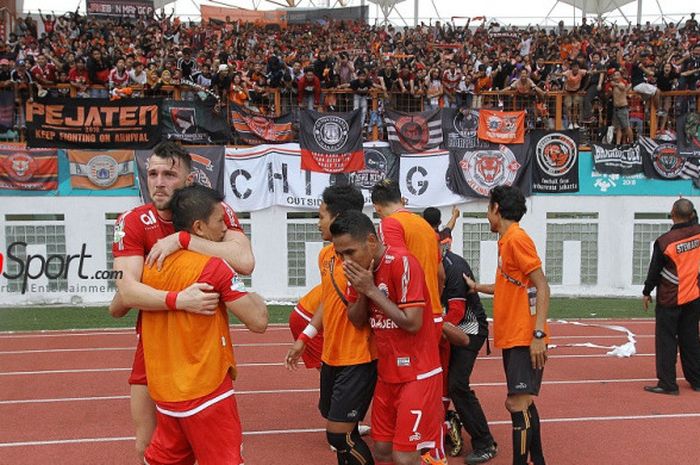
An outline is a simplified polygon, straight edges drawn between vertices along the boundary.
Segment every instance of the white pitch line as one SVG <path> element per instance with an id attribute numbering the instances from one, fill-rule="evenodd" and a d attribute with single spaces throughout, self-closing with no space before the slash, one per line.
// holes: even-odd
<path id="1" fill-rule="evenodd" d="M 129 395 L 117 395 L 113 396 L 97 396 L 75 397 L 51 398 L 29 399 L 5 400 L 0 401 L 0 405 L 38 404 L 45 403 L 80 402 L 122 400 L 129 399 Z M 575 385 L 598 384 L 611 384 L 634 383 L 651 382 L 656 381 L 656 378 L 624 378 L 622 379 L 597 379 L 575 380 L 558 380 L 544 381 L 544 385 Z M 298 394 L 319 392 L 319 388 L 300 388 L 298 389 L 260 390 L 235 390 L 236 395 Z M 506 386 L 505 382 L 499 381 L 497 382 L 483 382 L 470 384 L 471 387 L 493 387 Z M 681 380 L 680 376 L 677 380 Z"/>
<path id="2" fill-rule="evenodd" d="M 565 423 L 619 421 L 650 420 L 660 420 L 680 418 L 684 419 L 691 418 L 700 418 L 700 412 L 695 413 L 666 414 L 652 415 L 609 416 L 601 417 L 580 417 L 558 418 L 540 419 L 544 423 Z M 29 441 L 0 443 L 0 448 L 42 446 L 91 443 L 101 443 L 133 441 L 135 437 L 102 437 L 100 438 L 83 438 L 37 441 Z M 284 429 L 270 430 L 248 431 L 243 432 L 243 436 L 259 436 L 289 434 L 322 433 L 326 430 L 322 428 L 309 428 L 307 429 Z M 490 426 L 507 425 L 512 425 L 510 420 L 489 421 Z"/>
<path id="3" fill-rule="evenodd" d="M 33 375 L 79 373 L 121 372 L 126 371 L 130 371 L 132 367 L 124 368 L 97 368 L 75 369 L 46 370 L 30 371 L 22 371 L 0 372 L 0 376 L 14 376 Z M 619 360 L 619 358 L 605 355 L 606 354 L 567 354 L 563 355 L 552 355 L 548 356 L 548 360 L 555 359 L 571 359 L 598 358 L 614 360 Z M 280 367 L 285 365 L 280 362 L 252 362 L 250 363 L 243 363 L 237 364 L 237 367 Z M 488 356 L 484 357 L 479 357 L 479 360 L 499 361 L 503 360 L 498 356 Z M 647 353 L 649 354 L 635 354 L 634 357 L 654 357 L 656 354 Z"/>
<path id="4" fill-rule="evenodd" d="M 55 337 L 97 336 L 114 335 L 122 335 L 130 333 L 135 336 L 135 331 L 133 327 L 126 328 L 106 328 L 102 330 L 98 328 L 71 330 L 45 330 L 34 332 L 16 332 L 12 331 L 6 332 L 0 332 L 0 339 L 42 338 Z M 274 323 L 268 325 L 267 331 L 276 331 L 289 330 L 288 324 L 284 323 Z M 248 332 L 249 330 L 239 325 L 231 325 L 229 329 L 233 332 Z"/>

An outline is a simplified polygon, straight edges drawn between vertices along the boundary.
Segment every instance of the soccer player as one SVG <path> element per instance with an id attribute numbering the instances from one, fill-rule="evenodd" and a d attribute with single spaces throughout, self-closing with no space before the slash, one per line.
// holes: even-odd
<path id="1" fill-rule="evenodd" d="M 379 377 L 373 400 L 371 437 L 375 440 L 376 465 L 418 465 L 422 463 L 421 450 L 436 448 L 441 438 L 441 371 L 439 357 L 427 288 L 422 269 L 416 258 L 404 249 L 385 247 L 377 235 L 371 220 L 359 211 L 347 211 L 337 218 L 330 226 L 334 247 L 344 261 L 343 268 L 348 280 L 347 299 L 349 303 L 347 316 L 357 328 L 371 328 L 377 347 Z"/>
<path id="2" fill-rule="evenodd" d="M 135 208 L 121 215 L 115 225 L 113 250 L 114 270 L 122 272 L 122 278 L 117 280 L 117 288 L 121 301 L 125 306 L 145 311 L 162 310 L 167 308 L 166 302 L 167 292 L 155 289 L 141 282 L 144 266 L 155 264 L 160 268 L 165 257 L 181 248 L 187 248 L 206 255 L 221 257 L 240 274 L 248 275 L 253 271 L 254 259 L 249 240 L 243 233 L 235 213 L 228 206 L 224 206 L 228 230 L 222 242 L 213 242 L 203 238 L 175 233 L 169 203 L 176 189 L 182 188 L 192 183 L 193 178 L 191 156 L 181 145 L 168 141 L 157 145 L 148 161 L 147 186 L 152 202 Z M 139 337 L 132 370 L 129 380 L 131 387 L 131 412 L 136 431 L 136 450 L 140 462 L 156 425 L 155 406 L 148 393 L 141 337 Z M 182 310 L 211 315 L 216 307 L 219 297 L 206 283 L 195 283 L 178 294 L 176 307 Z M 137 322 L 136 332 L 140 336 L 140 318 Z"/>
<path id="3" fill-rule="evenodd" d="M 295 342 L 308 326 L 321 303 L 322 291 L 322 285 L 319 284 L 301 298 L 289 316 L 289 326 Z M 318 330 L 316 335 L 308 341 L 301 357 L 306 368 L 311 368 L 320 369 L 321 365 L 321 356 L 323 345 L 323 332 Z"/>
<path id="4" fill-rule="evenodd" d="M 251 330 L 260 333 L 266 330 L 268 318 L 266 305 L 258 295 L 244 292 L 242 283 L 233 269 L 221 259 L 181 249 L 164 260 L 161 271 L 154 267 L 145 267 L 142 279 L 143 284 L 167 291 L 167 310 L 143 313 L 141 317 L 143 348 L 149 392 L 156 402 L 158 424 L 145 454 L 145 463 L 150 465 L 183 464 L 215 465 L 223 463 L 236 465 L 244 463 L 241 456 L 242 433 L 232 381 L 237 373 L 229 330 L 228 309 Z M 228 230 L 222 196 L 211 188 L 194 185 L 176 191 L 171 201 L 174 227 L 183 235 L 187 233 L 215 242 L 221 242 Z M 195 282 L 208 283 L 218 294 L 220 300 L 213 315 L 193 315 L 176 309 L 178 293 Z M 116 296 L 109 311 L 123 314 L 128 310 Z"/>
<path id="5" fill-rule="evenodd" d="M 495 284 L 479 284 L 466 275 L 464 279 L 472 291 L 494 295 L 493 306 L 494 345 L 503 350 L 503 360 L 508 390 L 506 405 L 512 419 L 513 465 L 528 465 L 528 456 L 534 465 L 545 465 L 542 447 L 539 415 L 532 398 L 539 394 L 545 362 L 548 338 L 546 321 L 548 312 L 550 289 L 533 241 L 519 225 L 520 220 L 527 210 L 524 195 L 514 186 L 499 186 L 491 190 L 487 214 L 491 230 L 499 234 L 498 249 L 498 265 Z"/>
<path id="6" fill-rule="evenodd" d="M 342 259 L 336 252 L 334 246 L 330 244 L 322 249 L 319 255 L 319 266 L 321 273 L 321 307 L 317 310 L 309 324 L 288 352 L 285 363 L 289 369 L 294 369 L 309 340 L 322 328 L 324 333 L 321 373 L 319 409 L 326 421 L 326 434 L 328 443 L 336 450 L 339 465 L 373 465 L 374 461 L 368 446 L 361 437 L 358 424 L 365 416 L 372 398 L 377 376 L 377 364 L 374 347 L 371 342 L 369 326 L 357 328 L 348 320 L 346 291 L 347 283 L 343 270 Z M 331 241 L 330 227 L 338 215 L 349 210 L 361 211 L 364 205 L 364 197 L 358 189 L 350 185 L 333 185 L 324 190 L 319 211 L 319 230 L 324 241 Z"/>

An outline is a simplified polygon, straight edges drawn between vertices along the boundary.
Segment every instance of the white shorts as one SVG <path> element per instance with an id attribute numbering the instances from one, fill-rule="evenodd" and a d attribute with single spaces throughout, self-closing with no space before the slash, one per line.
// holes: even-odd
<path id="1" fill-rule="evenodd" d="M 647 83 L 640 83 L 633 88 L 634 91 L 645 96 L 650 96 L 654 95 L 657 91 L 657 87 L 651 84 Z"/>

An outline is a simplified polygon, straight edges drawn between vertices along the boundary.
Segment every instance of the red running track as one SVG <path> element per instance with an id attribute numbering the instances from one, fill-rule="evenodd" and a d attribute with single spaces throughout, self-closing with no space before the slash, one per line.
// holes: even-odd
<path id="1" fill-rule="evenodd" d="M 9 334 L 0 334 L 0 465 L 48 464 L 134 465 L 133 432 L 129 415 L 127 377 L 133 355 L 134 337 L 130 331 L 112 330 Z M 654 383 L 653 320 L 633 320 L 599 323 L 624 325 L 637 335 L 637 355 L 626 360 L 606 356 L 603 349 L 560 347 L 551 351 L 538 408 L 543 419 L 543 440 L 548 463 L 558 465 L 580 464 L 697 465 L 700 455 L 700 393 L 693 392 L 682 379 L 680 397 L 652 395 L 642 391 L 642 385 Z M 291 339 L 287 327 L 271 327 L 265 335 L 255 335 L 239 328 L 231 329 L 240 369 L 236 389 L 245 435 L 244 449 L 247 465 L 332 465 L 337 462 L 325 443 L 322 420 L 317 412 L 318 374 L 313 370 L 287 371 L 280 365 Z M 503 406 L 505 388 L 499 352 L 490 355 L 481 354 L 471 381 L 482 403 L 501 452 L 491 464 L 504 465 L 511 463 L 510 420 Z M 624 344 L 626 336 L 609 330 L 552 323 L 553 344 L 592 342 L 601 345 Z M 462 463 L 462 458 L 451 458 L 450 465 Z"/>

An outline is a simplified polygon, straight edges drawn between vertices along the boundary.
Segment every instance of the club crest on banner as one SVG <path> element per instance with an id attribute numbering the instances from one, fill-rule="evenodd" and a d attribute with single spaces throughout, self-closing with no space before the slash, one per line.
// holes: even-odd
<path id="1" fill-rule="evenodd" d="M 87 176 L 89 181 L 98 186 L 103 187 L 111 186 L 117 179 L 119 175 L 119 165 L 111 156 L 105 155 L 99 155 L 90 159 L 87 164 Z"/>
<path id="2" fill-rule="evenodd" d="M 498 150 L 479 150 L 465 153 L 464 157 L 459 164 L 464 173 L 464 177 L 471 189 L 483 196 L 488 196 L 491 188 L 502 185 L 512 185 L 516 178 L 521 165 L 517 160 L 512 151 L 502 144 Z"/>
<path id="3" fill-rule="evenodd" d="M 551 176 L 562 176 L 568 173 L 576 164 L 578 153 L 576 144 L 572 138 L 560 133 L 553 133 L 544 136 L 539 140 L 535 149 L 537 163 L 542 171 Z"/>
<path id="4" fill-rule="evenodd" d="M 679 177 L 683 171 L 685 161 L 678 153 L 677 146 L 674 144 L 664 143 L 658 145 L 654 150 L 652 156 L 653 166 L 655 170 L 661 177 L 673 179 Z"/>
<path id="5" fill-rule="evenodd" d="M 18 181 L 26 181 L 32 177 L 36 168 L 35 163 L 31 156 L 23 153 L 16 153 L 8 157 L 5 162 L 6 164 L 6 169 L 11 176 L 13 178 Z"/>
<path id="6" fill-rule="evenodd" d="M 427 146 L 429 138 L 427 122 L 423 117 L 419 115 L 407 117 L 401 117 L 396 120 L 396 126 L 399 138 L 404 145 L 421 150 Z"/>
<path id="7" fill-rule="evenodd" d="M 337 151 L 343 147 L 347 142 L 350 128 L 346 120 L 338 116 L 331 115 L 327 116 L 322 116 L 315 121 L 313 128 L 313 136 L 316 143 L 325 150 L 332 152 Z"/>
<path id="8" fill-rule="evenodd" d="M 477 134 L 479 121 L 478 112 L 471 110 L 465 111 L 458 111 L 452 121 L 453 127 L 456 133 L 461 137 L 467 139 L 471 139 L 476 138 Z"/>

